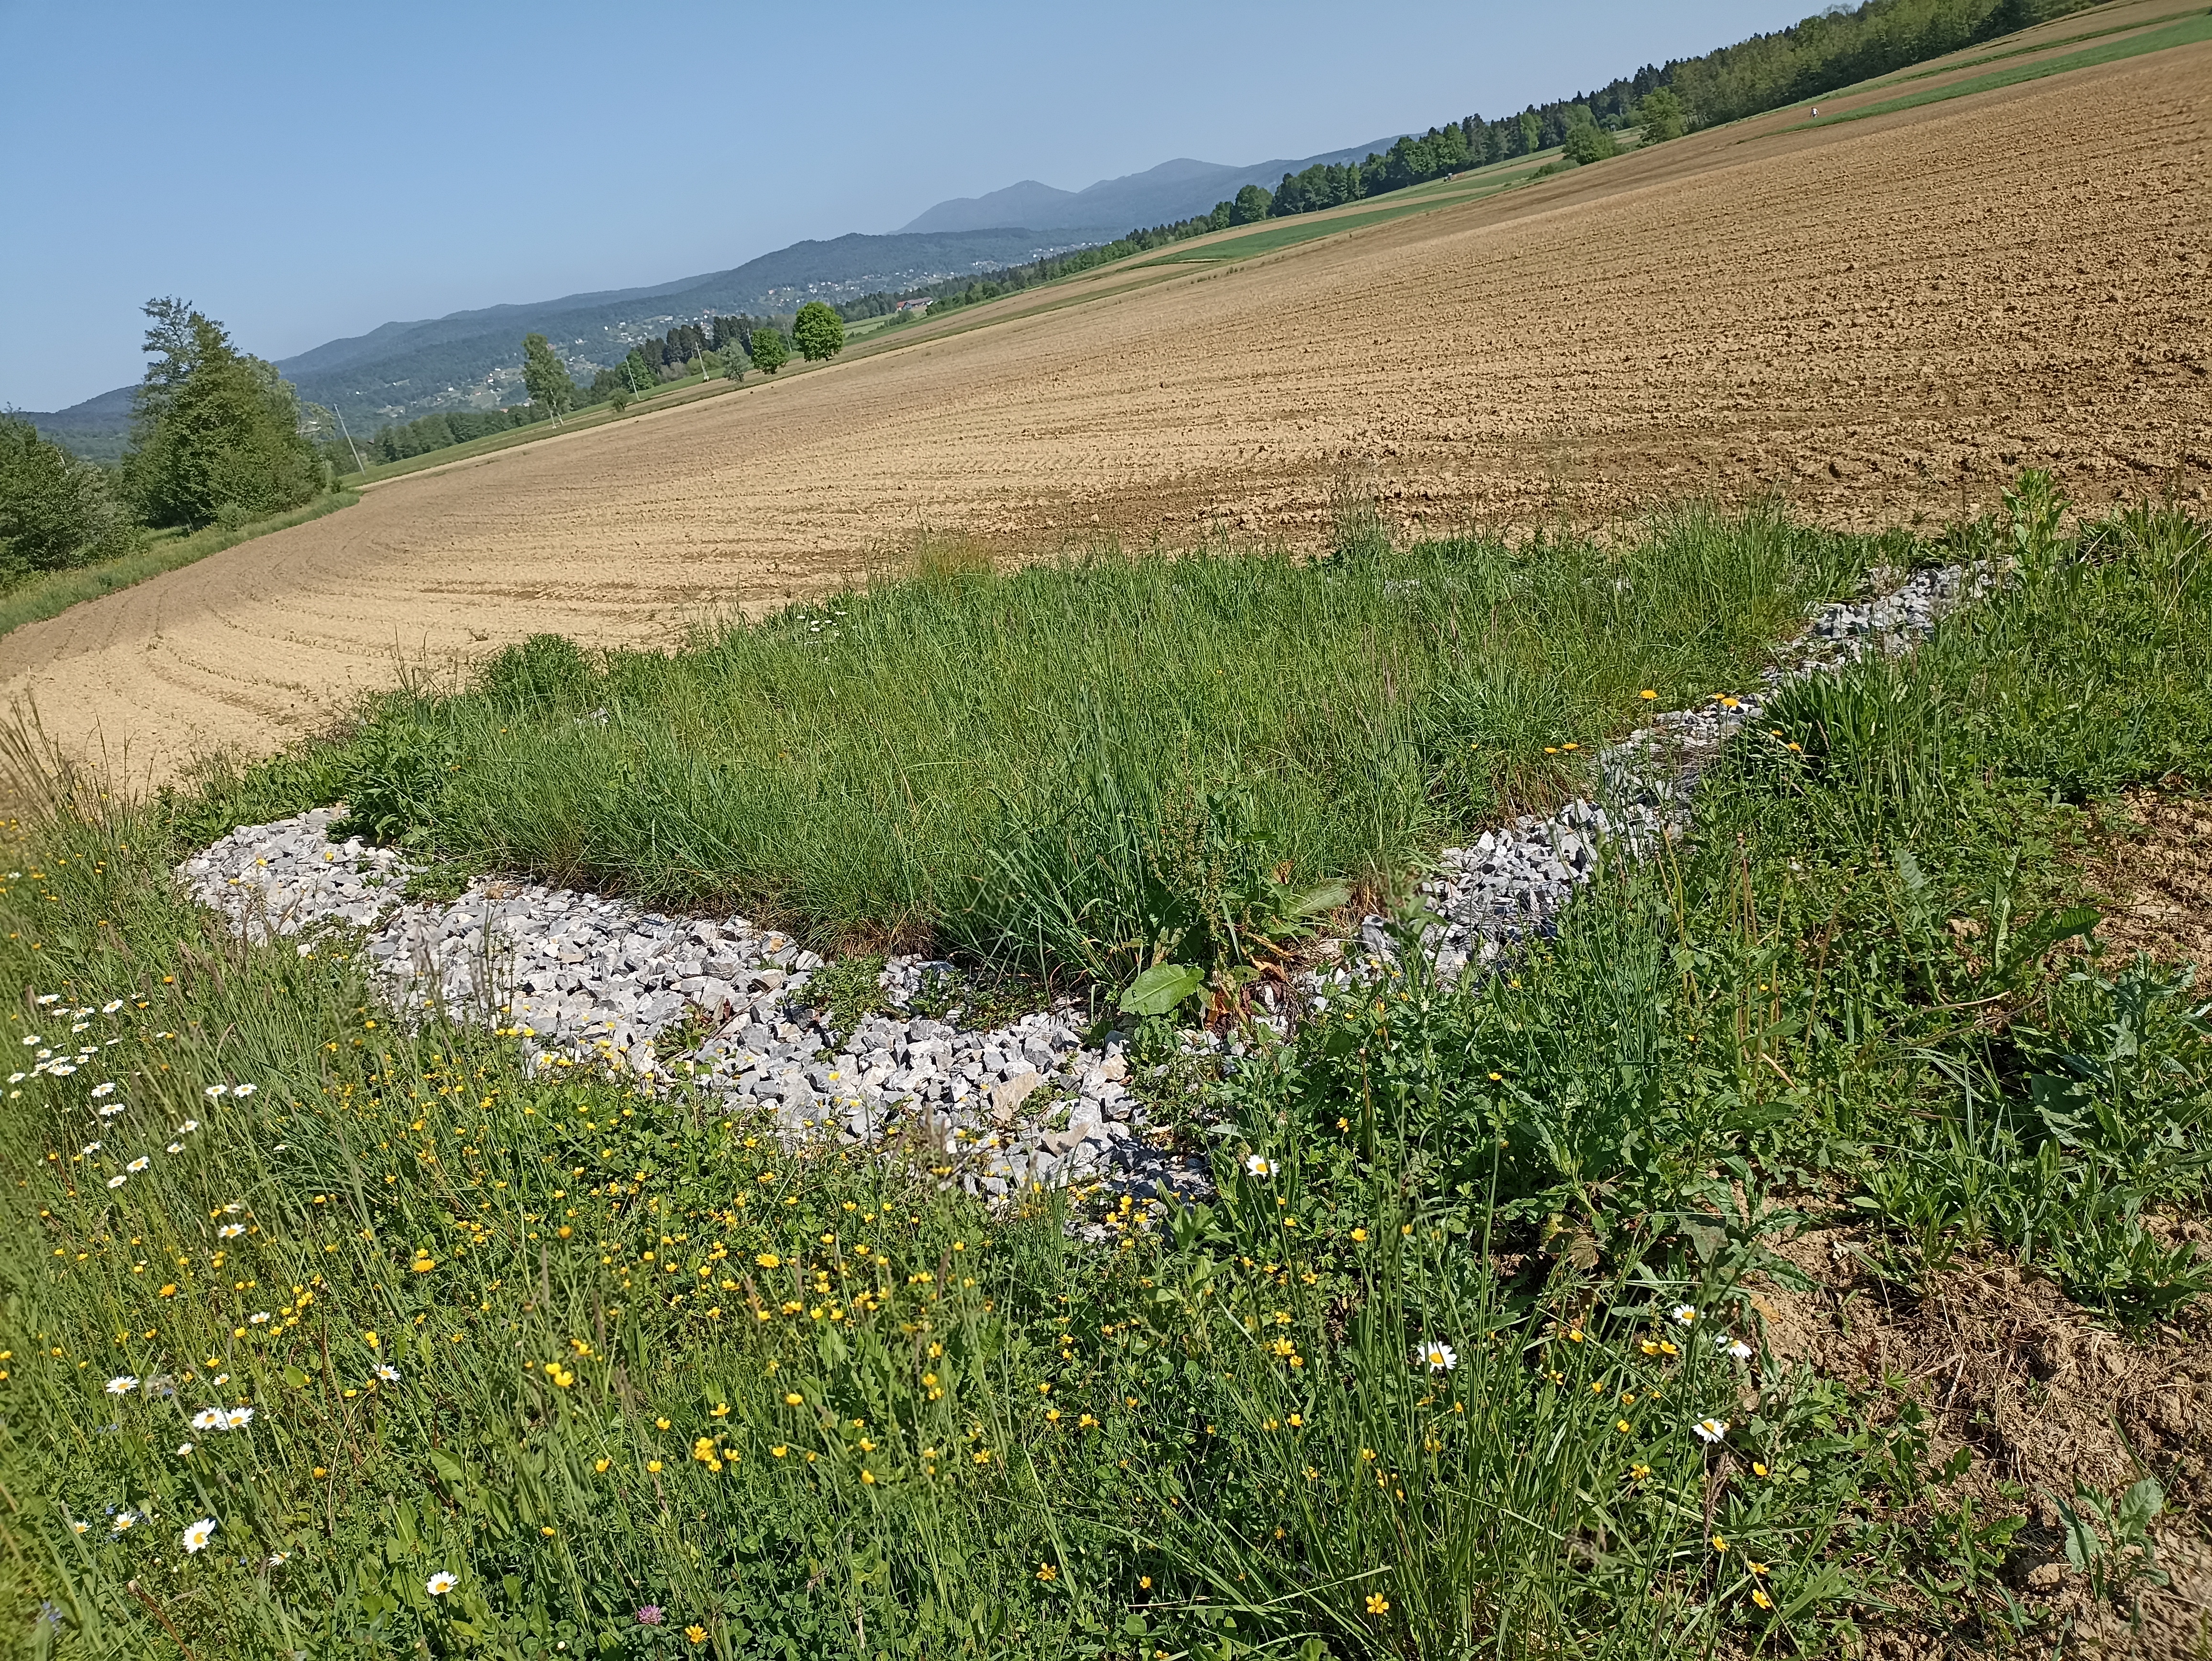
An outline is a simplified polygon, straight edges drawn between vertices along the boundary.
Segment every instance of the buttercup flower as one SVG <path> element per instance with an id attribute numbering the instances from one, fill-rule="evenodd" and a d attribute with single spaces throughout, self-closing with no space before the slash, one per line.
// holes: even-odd
<path id="1" fill-rule="evenodd" d="M 198 1553 L 207 1546 L 217 1525 L 214 1519 L 204 1518 L 191 1524 L 185 1530 L 181 1537 L 181 1542 L 187 1553 Z"/>
<path id="2" fill-rule="evenodd" d="M 441 1571 L 429 1577 L 425 1584 L 427 1591 L 433 1596 L 442 1596 L 453 1590 L 458 1584 L 458 1577 L 450 1572 Z"/>

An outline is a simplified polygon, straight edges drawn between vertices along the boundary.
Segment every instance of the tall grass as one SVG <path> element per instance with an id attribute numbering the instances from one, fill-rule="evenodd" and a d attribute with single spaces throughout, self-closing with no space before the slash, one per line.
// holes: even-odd
<path id="1" fill-rule="evenodd" d="M 1333 880 L 1386 897 L 1425 852 L 1495 818 L 1582 788 L 1594 746 L 1634 720 L 1644 688 L 1675 704 L 1746 680 L 1812 600 L 1850 587 L 1869 559 L 1909 555 L 1909 542 L 1827 534 L 1765 508 L 1737 515 L 1686 510 L 1613 549 L 1560 535 L 1518 549 L 1474 538 L 1392 548 L 1370 539 L 1325 561 L 1213 551 L 1178 557 L 1109 552 L 1005 573 L 947 562 L 915 578 L 702 635 L 680 653 L 585 655 L 552 638 L 509 649 L 461 697 L 402 693 L 374 703 L 353 737 L 230 782 L 191 823 L 206 835 L 231 816 L 343 796 L 364 824 L 470 864 L 532 873 L 676 907 L 736 906 L 824 947 L 928 939 L 1036 972 L 1116 980 L 1159 960 L 1234 961 L 1316 888 Z"/>

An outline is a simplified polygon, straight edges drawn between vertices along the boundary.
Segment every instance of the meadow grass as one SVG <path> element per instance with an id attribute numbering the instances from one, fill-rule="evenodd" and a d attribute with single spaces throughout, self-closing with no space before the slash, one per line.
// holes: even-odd
<path id="1" fill-rule="evenodd" d="M 1422 856 L 1504 813 L 1547 805 L 1583 788 L 1595 745 L 1632 722 L 1651 690 L 1670 708 L 1746 682 L 1811 600 L 1851 589 L 1869 561 L 1911 557 L 1910 540 L 1826 533 L 1766 508 L 1735 514 L 1690 508 L 1613 545 L 1549 533 L 1519 549 L 1479 537 L 1395 547 L 1363 522 L 1323 561 L 1215 548 L 1181 557 L 1105 550 L 1014 571 L 927 554 L 918 575 L 702 634 L 680 652 L 586 654 L 551 637 L 510 648 L 460 696 L 405 691 L 372 703 L 351 735 L 223 780 L 177 806 L 198 837 L 340 798 L 375 832 L 475 867 L 526 872 L 665 906 L 738 909 L 822 948 L 927 941 L 1048 978 L 1115 982 L 1161 960 L 1216 966 L 1250 958 L 1333 882 L 1386 903 Z"/>
<path id="2" fill-rule="evenodd" d="M 1443 987 L 1409 965 L 1228 1072 L 1200 1078 L 1154 1028 L 1135 1032 L 1139 1089 L 1203 1089 L 1218 1197 L 1158 1212 L 1097 1194 L 1034 1194 L 989 1212 L 945 1186 L 934 1155 L 783 1147 L 758 1125 L 576 1067 L 532 1078 L 497 1029 L 392 1016 L 338 934 L 263 947 L 234 941 L 169 879 L 190 818 L 104 799 L 93 782 L 58 778 L 0 891 L 0 960 L 24 1067 L 0 1118 L 9 1225 L 0 1234 L 0 1585 L 34 1653 L 196 1655 L 1400 1657 L 1844 1652 L 1884 1624 L 1987 1645 L 2040 1631 L 1982 1536 L 1947 1498 L 1971 1461 L 1935 1457 L 1924 1385 L 1785 1363 L 1764 1348 L 1751 1294 L 1795 1273 L 1772 1247 L 1809 1214 L 1866 1219 L 1878 1266 L 1903 1292 L 1961 1252 L 2008 1251 L 2119 1325 L 2193 1321 L 2212 1266 L 2143 1225 L 2203 1214 L 2212 1086 L 2201 998 L 2172 967 L 2054 951 L 2081 938 L 2087 812 L 2130 783 L 2198 775 L 2212 723 L 2212 550 L 2202 522 L 2150 508 L 2067 532 L 2048 493 L 2024 490 L 2005 522 L 1961 529 L 1954 552 L 2016 560 L 2015 581 L 1899 663 L 1879 657 L 1784 695 L 1706 778 L 1697 836 L 1641 867 L 1612 864 L 1500 982 Z M 932 603 L 1003 617 L 1004 579 L 954 575 Z M 1127 567 L 1097 564 L 1094 579 L 1126 598 Z"/>
<path id="3" fill-rule="evenodd" d="M 358 494 L 343 488 L 300 508 L 234 528 L 210 526 L 195 532 L 155 540 L 129 554 L 90 566 L 45 574 L 0 594 L 0 636 L 27 624 L 47 619 L 82 601 L 96 599 L 192 563 L 257 537 L 302 524 L 359 502 Z"/>

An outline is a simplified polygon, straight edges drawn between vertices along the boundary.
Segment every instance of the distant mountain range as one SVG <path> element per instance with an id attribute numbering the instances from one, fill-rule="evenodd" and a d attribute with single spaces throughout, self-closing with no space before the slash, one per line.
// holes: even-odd
<path id="1" fill-rule="evenodd" d="M 1366 144 L 1297 160 L 1279 159 L 1238 167 L 1186 158 L 1174 159 L 1145 172 L 1100 181 L 1077 192 L 1027 179 L 978 198 L 953 198 L 936 204 L 902 228 L 902 233 L 949 233 L 1014 225 L 1038 229 L 1110 225 L 1120 230 L 1174 222 L 1204 213 L 1249 183 L 1273 190 L 1284 174 L 1318 164 L 1336 164 L 1361 160 L 1371 152 L 1388 151 L 1396 135 Z"/>
<path id="2" fill-rule="evenodd" d="M 1029 179 L 981 197 L 940 202 L 896 234 L 801 241 L 730 270 L 655 285 L 458 312 L 439 319 L 385 324 L 362 335 L 332 341 L 276 362 L 306 399 L 338 411 L 357 439 L 386 423 L 438 411 L 491 408 L 523 402 L 520 341 L 526 332 L 542 332 L 583 378 L 621 359 L 635 342 L 708 314 L 783 314 L 811 297 L 834 302 L 1022 263 L 1054 252 L 1110 240 L 1130 228 L 1178 221 L 1207 210 L 1248 183 L 1273 186 L 1283 174 L 1317 163 L 1357 160 L 1392 143 L 1388 139 L 1322 155 L 1237 167 L 1184 158 L 1071 192 Z M 118 459 L 125 445 L 134 388 L 126 386 L 53 413 L 25 412 L 42 433 L 93 460 Z"/>

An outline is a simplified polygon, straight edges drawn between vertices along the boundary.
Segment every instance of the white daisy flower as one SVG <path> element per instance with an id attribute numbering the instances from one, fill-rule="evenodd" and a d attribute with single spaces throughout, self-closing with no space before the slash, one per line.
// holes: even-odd
<path id="1" fill-rule="evenodd" d="M 401 1375 L 396 1368 L 388 1364 L 380 1364 L 374 1370 L 375 1376 L 386 1383 L 396 1383 L 400 1381 Z"/>
<path id="2" fill-rule="evenodd" d="M 89 1093 L 94 1098 L 104 1098 L 115 1092 L 118 1087 L 117 1084 L 112 1080 L 108 1080 L 94 1087 Z"/>
<path id="3" fill-rule="evenodd" d="M 140 1381 L 135 1375 L 119 1375 L 108 1380 L 106 1387 L 107 1393 L 119 1396 L 127 1394 L 137 1388 Z"/>
<path id="4" fill-rule="evenodd" d="M 75 1023 L 70 1029 L 72 1032 L 82 1032 L 88 1029 L 88 1023 L 80 1020 Z"/>
<path id="5" fill-rule="evenodd" d="M 167 1145 L 165 1151 L 171 1154 L 178 1154 L 184 1151 L 184 1143 L 173 1141 Z"/>
<path id="6" fill-rule="evenodd" d="M 245 1225 L 233 1223 L 222 1226 L 218 1230 L 218 1238 L 226 1239 L 234 1238 L 244 1233 L 246 1230 Z"/>
<path id="7" fill-rule="evenodd" d="M 21 1044 L 27 1047 L 38 1045 L 43 1042 L 41 1036 L 35 1034 L 27 1034 L 20 1041 Z"/>
<path id="8" fill-rule="evenodd" d="M 192 1442 L 188 1441 L 180 1445 L 176 1451 L 177 1457 L 187 1457 L 192 1452 L 195 1445 Z"/>
<path id="9" fill-rule="evenodd" d="M 441 1571 L 430 1577 L 425 1584 L 427 1591 L 433 1596 L 442 1596 L 453 1590 L 458 1584 L 458 1577 L 449 1572 Z"/>
<path id="10" fill-rule="evenodd" d="M 207 1098 L 213 1099 L 222 1097 L 228 1092 L 228 1086 L 222 1084 L 217 1084 L 205 1088 L 204 1094 Z"/>
<path id="11" fill-rule="evenodd" d="M 100 1007 L 100 1013 L 112 1015 L 120 1011 L 124 1007 L 124 1001 L 118 999 L 112 1001 Z"/>
<path id="12" fill-rule="evenodd" d="M 75 1064 L 65 1062 L 56 1062 L 48 1069 L 50 1075 L 56 1077 L 66 1077 L 73 1074 L 78 1068 Z"/>
<path id="13" fill-rule="evenodd" d="M 1698 1317 L 1698 1311 L 1692 1306 L 1684 1304 L 1675 1305 L 1671 1311 L 1671 1317 L 1678 1323 L 1686 1327 L 1693 1323 Z"/>
<path id="14" fill-rule="evenodd" d="M 1253 1154 L 1245 1160 L 1245 1167 L 1249 1174 L 1255 1177 L 1265 1178 L 1273 1174 L 1273 1167 L 1263 1156 Z"/>
<path id="15" fill-rule="evenodd" d="M 258 1091 L 258 1086 L 252 1083 L 238 1084 L 231 1088 L 234 1098 L 246 1098 L 253 1095 Z"/>
<path id="16" fill-rule="evenodd" d="M 20 1070 L 11 1074 L 8 1081 L 11 1084 L 17 1084 L 22 1081 L 29 1075 Z"/>
<path id="17" fill-rule="evenodd" d="M 107 1179 L 106 1186 L 112 1189 L 120 1189 L 127 1181 L 129 1177 L 125 1174 L 119 1173 Z"/>
<path id="18" fill-rule="evenodd" d="M 78 1535 L 82 1535 L 88 1531 L 90 1525 L 88 1522 L 72 1519 L 71 1525 L 73 1531 Z"/>
<path id="19" fill-rule="evenodd" d="M 209 1544 L 217 1524 L 213 1519 L 204 1518 L 185 1529 L 180 1541 L 187 1553 L 198 1553 Z"/>
<path id="20" fill-rule="evenodd" d="M 1692 1428 L 1699 1439 L 1708 1445 L 1719 1442 L 1730 1428 L 1727 1421 L 1708 1417 L 1699 1421 Z"/>
<path id="21" fill-rule="evenodd" d="M 242 1428 L 253 1418 L 254 1409 L 249 1406 L 229 1409 L 225 1415 L 225 1427 L 228 1429 Z"/>
<path id="22" fill-rule="evenodd" d="M 125 1104 L 118 1102 L 100 1105 L 96 1110 L 96 1116 L 102 1120 L 109 1120 L 120 1115 L 125 1110 Z"/>
<path id="23" fill-rule="evenodd" d="M 265 1323 L 271 1318 L 267 1311 L 257 1311 L 248 1318 L 248 1324 L 261 1324 Z"/>
<path id="24" fill-rule="evenodd" d="M 242 1212 L 245 1208 L 242 1202 L 233 1202 L 226 1203 L 222 1209 L 227 1214 L 235 1214 Z"/>
<path id="25" fill-rule="evenodd" d="M 1753 1354 L 1753 1348 L 1741 1339 L 1728 1335 L 1717 1335 L 1716 1343 L 1723 1352 L 1737 1360 L 1748 1360 Z"/>
<path id="26" fill-rule="evenodd" d="M 226 1372 L 216 1375 L 211 1381 L 212 1385 L 218 1387 L 229 1382 L 230 1376 Z"/>
<path id="27" fill-rule="evenodd" d="M 271 1555 L 266 1561 L 265 1567 L 278 1567 L 289 1561 L 289 1554 L 280 1552 Z"/>
<path id="28" fill-rule="evenodd" d="M 41 1007 L 50 1006 L 59 1001 L 59 994 L 39 995 L 33 1001 Z"/>
<path id="29" fill-rule="evenodd" d="M 81 1150 L 81 1157 L 88 1156 L 100 1150 L 102 1144 L 98 1141 L 93 1141 Z"/>
<path id="30" fill-rule="evenodd" d="M 198 1121 L 188 1119 L 176 1128 L 177 1135 L 187 1135 L 199 1129 Z"/>
<path id="31" fill-rule="evenodd" d="M 1458 1358 L 1453 1347 L 1443 1341 L 1431 1341 L 1425 1343 L 1416 1354 L 1416 1364 L 1425 1364 L 1431 1372 L 1447 1372 L 1456 1367 Z"/>
<path id="32" fill-rule="evenodd" d="M 218 1408 L 210 1408 L 195 1414 L 189 1421 L 191 1428 L 203 1432 L 220 1430 L 226 1427 L 224 1411 Z"/>
<path id="33" fill-rule="evenodd" d="M 126 1171 L 134 1174 L 143 1171 L 147 1169 L 151 1161 L 145 1156 L 141 1156 L 129 1162 L 126 1166 Z"/>

